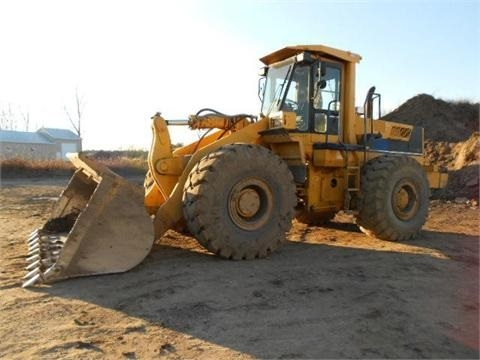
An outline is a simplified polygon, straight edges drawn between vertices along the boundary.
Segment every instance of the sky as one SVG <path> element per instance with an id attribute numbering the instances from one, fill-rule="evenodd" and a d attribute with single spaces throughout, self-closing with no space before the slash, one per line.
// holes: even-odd
<path id="1" fill-rule="evenodd" d="M 151 116 L 159 111 L 167 119 L 185 119 L 205 106 L 226 113 L 260 113 L 260 102 L 257 95 L 258 73 L 262 65 L 259 58 L 285 46 L 303 44 L 321 44 L 358 53 L 363 57 L 357 69 L 356 104 L 361 105 L 369 87 L 374 85 L 382 95 L 383 111 L 391 111 L 413 96 L 424 92 L 445 100 L 480 101 L 480 0 L 390 0 L 325 1 L 319 0 L 224 0 L 102 1 L 0 0 L 0 111 L 9 111 L 16 120 L 16 130 L 26 131 L 25 117 L 29 119 L 29 130 L 34 131 L 42 126 L 73 129 L 68 119 L 67 112 L 75 119 L 76 92 L 82 103 L 81 129 L 84 149 L 148 149 L 151 142 Z M 173 143 L 187 143 L 198 139 L 199 134 L 185 127 L 170 127 Z"/>

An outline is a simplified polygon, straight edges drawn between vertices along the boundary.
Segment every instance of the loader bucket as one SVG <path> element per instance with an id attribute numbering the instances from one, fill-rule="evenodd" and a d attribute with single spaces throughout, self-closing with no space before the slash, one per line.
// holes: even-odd
<path id="1" fill-rule="evenodd" d="M 143 203 L 144 195 L 142 187 L 128 182 L 105 166 L 79 154 L 70 154 L 69 159 L 76 166 L 76 171 L 53 208 L 50 218 L 43 226 L 32 233 L 28 240 L 29 251 L 27 260 L 28 264 L 27 268 L 28 274 L 24 277 L 23 288 L 37 283 L 50 282 L 75 277 L 111 273 L 124 272 L 139 264 L 149 253 L 154 241 L 152 221 L 147 214 Z"/>

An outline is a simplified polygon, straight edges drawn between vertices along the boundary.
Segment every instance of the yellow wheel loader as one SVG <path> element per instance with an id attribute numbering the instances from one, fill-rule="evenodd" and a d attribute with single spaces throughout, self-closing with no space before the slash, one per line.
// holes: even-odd
<path id="1" fill-rule="evenodd" d="M 237 260 L 266 257 L 283 242 L 294 218 L 303 223 L 318 224 L 331 219 L 340 209 L 355 214 L 359 226 L 365 233 L 386 240 L 408 240 L 418 234 L 427 217 L 430 188 L 445 187 L 448 175 L 425 165 L 423 128 L 382 120 L 380 112 L 380 96 L 373 86 L 368 92 L 362 107 L 355 107 L 355 68 L 361 57 L 356 54 L 321 45 L 285 47 L 260 59 L 264 63 L 258 88 L 262 103 L 260 116 L 246 114 L 228 115 L 206 108 L 184 120 L 166 120 L 159 114 L 153 116 L 153 140 L 148 159 L 149 168 L 143 189 L 129 183 L 105 167 L 81 155 L 74 155 L 71 159 L 77 169 L 53 210 L 51 217 L 43 227 L 34 231 L 29 239 L 28 272 L 23 286 L 80 276 L 126 271 L 141 262 L 149 252 L 153 243 L 169 229 L 188 230 L 204 248 L 224 258 Z M 203 129 L 204 134 L 198 141 L 173 150 L 167 126 L 188 126 L 192 129 Z"/>

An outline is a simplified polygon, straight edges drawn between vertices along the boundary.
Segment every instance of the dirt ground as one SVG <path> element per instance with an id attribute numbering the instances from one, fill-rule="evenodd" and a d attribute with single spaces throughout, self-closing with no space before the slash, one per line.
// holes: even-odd
<path id="1" fill-rule="evenodd" d="M 222 260 L 203 251 L 193 239 L 171 232 L 153 250 L 143 263 L 128 273 L 75 279 L 26 289 L 20 287 L 24 273 L 27 234 L 44 222 L 65 181 L 10 180 L 2 183 L 0 194 L 0 358 L 9 359 L 55 358 L 70 359 L 136 359 L 169 358 L 173 359 L 276 358 L 479 358 L 479 208 L 462 204 L 432 201 L 429 219 L 422 234 L 417 240 L 406 243 L 393 243 L 372 239 L 359 232 L 348 216 L 339 216 L 327 227 L 308 227 L 295 223 L 286 245 L 267 259 L 237 262 Z"/>

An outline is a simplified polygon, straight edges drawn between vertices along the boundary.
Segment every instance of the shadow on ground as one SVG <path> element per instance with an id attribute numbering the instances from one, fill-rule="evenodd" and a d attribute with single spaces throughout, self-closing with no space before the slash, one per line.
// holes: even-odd
<path id="1" fill-rule="evenodd" d="M 419 254 L 362 248 L 361 243 L 366 237 L 359 234 L 359 246 L 354 248 L 325 243 L 290 242 L 268 259 L 236 262 L 223 260 L 211 255 L 174 247 L 157 245 L 143 263 L 128 273 L 68 280 L 34 290 L 65 298 L 80 299 L 142 319 L 155 326 L 167 327 L 203 340 L 261 358 L 478 358 L 478 237 L 426 231 L 413 245 L 418 248 L 433 249 L 445 256 L 441 258 L 423 253 Z M 334 229 L 349 232 L 354 228 L 336 224 Z"/>

